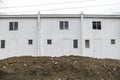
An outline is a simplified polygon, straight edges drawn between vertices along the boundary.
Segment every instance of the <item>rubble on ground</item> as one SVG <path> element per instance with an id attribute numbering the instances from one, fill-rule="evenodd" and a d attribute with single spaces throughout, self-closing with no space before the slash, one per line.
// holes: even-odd
<path id="1" fill-rule="evenodd" d="M 28 56 L 25 56 L 21 57 L 17 57 L 9 58 L 1 60 L 0 61 L 0 80 L 120 80 L 120 60 L 106 59 L 100 59 L 85 57 L 75 56 L 71 56 L 53 57 L 36 57 Z"/>

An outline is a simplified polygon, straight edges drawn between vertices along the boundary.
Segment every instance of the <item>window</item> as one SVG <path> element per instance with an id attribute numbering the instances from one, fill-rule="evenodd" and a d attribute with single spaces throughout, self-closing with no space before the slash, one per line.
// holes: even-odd
<path id="1" fill-rule="evenodd" d="M 64 23 L 65 25 L 65 29 L 68 29 L 68 21 L 65 21 Z"/>
<path id="2" fill-rule="evenodd" d="M 47 44 L 52 44 L 52 40 L 50 39 L 48 39 L 47 42 Z"/>
<path id="3" fill-rule="evenodd" d="M 9 30 L 13 30 L 13 22 L 9 22 Z"/>
<path id="4" fill-rule="evenodd" d="M 89 40 L 85 40 L 85 48 L 90 48 L 90 44 Z"/>
<path id="5" fill-rule="evenodd" d="M 74 40 L 73 41 L 73 46 L 74 48 L 78 48 L 78 40 L 76 39 Z"/>
<path id="6" fill-rule="evenodd" d="M 18 30 L 18 22 L 14 22 L 14 30 Z"/>
<path id="7" fill-rule="evenodd" d="M 5 48 L 5 40 L 1 40 L 1 48 Z"/>
<path id="8" fill-rule="evenodd" d="M 31 40 L 28 40 L 28 44 L 31 45 L 33 44 L 33 40 L 29 39 Z"/>
<path id="9" fill-rule="evenodd" d="M 93 21 L 92 25 L 93 27 L 93 29 L 101 30 L 101 22 L 99 21 Z"/>
<path id="10" fill-rule="evenodd" d="M 12 31 L 18 30 L 18 22 L 9 22 L 9 30 Z"/>
<path id="11" fill-rule="evenodd" d="M 69 25 L 68 21 L 60 21 L 59 25 L 60 23 L 60 30 L 68 30 Z"/>
<path id="12" fill-rule="evenodd" d="M 115 44 L 115 39 L 111 39 L 111 44 Z"/>
<path id="13" fill-rule="evenodd" d="M 62 31 L 63 27 L 63 21 L 60 21 L 60 28 Z"/>

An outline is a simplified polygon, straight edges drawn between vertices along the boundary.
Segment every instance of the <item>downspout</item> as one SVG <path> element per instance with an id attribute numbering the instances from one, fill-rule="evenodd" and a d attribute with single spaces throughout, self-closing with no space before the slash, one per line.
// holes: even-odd
<path id="1" fill-rule="evenodd" d="M 83 51 L 84 47 L 83 44 L 84 43 L 83 39 L 84 41 L 83 36 L 83 31 L 84 33 L 83 28 L 83 12 L 81 12 L 81 38 L 80 36 L 81 40 L 81 56 L 83 56 Z"/>
<path id="2" fill-rule="evenodd" d="M 38 45 L 37 43 L 38 47 L 37 45 L 38 49 L 38 54 L 36 55 L 40 56 L 41 55 L 40 51 L 41 53 L 41 28 L 40 24 L 41 26 L 40 15 L 40 11 L 38 11 L 38 19 L 37 32 L 37 37 L 38 41 L 37 39 L 38 43 L 37 41 Z"/>

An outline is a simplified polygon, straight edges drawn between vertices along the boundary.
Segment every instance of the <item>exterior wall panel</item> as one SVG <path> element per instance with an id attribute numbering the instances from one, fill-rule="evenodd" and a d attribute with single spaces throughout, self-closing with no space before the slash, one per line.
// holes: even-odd
<path id="1" fill-rule="evenodd" d="M 18 17 L 14 15 L 12 16 L 7 16 L 3 15 L 5 16 L 0 16 L 1 17 L 0 22 L 0 40 L 5 40 L 5 47 L 4 49 L 0 48 L 0 59 L 8 57 L 17 56 L 22 56 L 26 55 L 35 56 L 54 56 L 73 55 L 86 56 L 100 58 L 109 58 L 120 59 L 120 16 L 112 15 L 107 16 L 103 15 L 83 15 L 83 19 L 81 23 L 81 16 L 79 15 L 65 15 L 58 15 L 60 16 L 54 15 L 39 15 L 41 16 L 40 20 L 37 19 L 37 15 L 31 15 L 25 16 L 19 15 Z M 69 26 L 68 30 L 60 30 L 59 22 L 61 21 L 68 21 L 69 25 Z M 18 30 L 16 31 L 10 31 L 9 28 L 9 22 L 18 22 Z M 101 30 L 98 30 L 92 29 L 92 21 L 101 21 Z M 73 45 L 73 40 L 78 40 L 78 48 L 74 48 Z M 85 40 L 89 40 L 90 46 L 90 48 L 85 48 Z M 99 54 L 95 53 L 96 48 L 101 48 L 102 52 L 101 50 Z M 33 44 L 31 45 L 28 44 L 28 40 L 31 39 L 33 40 Z M 52 44 L 49 44 L 48 46 L 47 42 L 48 38 L 52 40 Z M 111 39 L 115 39 L 115 44 L 111 44 Z M 100 45 L 101 43 L 101 47 L 94 47 L 98 45 L 96 44 Z M 40 48 L 40 55 L 38 55 L 38 51 Z M 38 27 L 38 22 L 39 24 L 40 29 Z M 40 33 L 38 33 L 38 31 L 39 29 L 40 31 Z M 100 42 L 95 42 L 95 40 Z M 37 35 L 40 34 L 39 36 Z M 39 45 L 40 42 L 40 47 Z M 82 34 L 82 38 L 81 36 Z"/>
<path id="2" fill-rule="evenodd" d="M 63 49 L 62 45 L 63 46 L 62 44 L 63 40 L 70 40 L 70 43 L 71 47 L 70 45 L 71 50 L 70 53 L 71 51 L 70 55 L 80 55 L 80 51 L 81 45 L 79 44 L 78 43 L 79 47 L 78 49 L 74 49 L 73 46 L 73 41 L 74 39 L 78 39 L 80 44 L 81 41 L 80 36 L 80 19 L 78 18 L 73 19 L 75 18 L 59 18 L 61 19 L 57 18 L 51 18 L 53 19 L 48 18 L 44 18 L 46 19 L 41 19 L 41 25 L 42 29 L 41 27 L 42 35 L 42 55 L 57 56 L 68 55 L 66 54 L 65 54 L 61 51 L 63 51 L 62 47 Z M 69 29 L 67 30 L 60 30 L 59 25 L 59 21 L 68 21 L 69 23 Z M 46 42 L 47 39 L 52 39 L 53 43 L 52 41 L 52 45 L 47 45 Z"/>
<path id="3" fill-rule="evenodd" d="M 0 49 L 0 54 L 1 58 L 11 57 L 12 56 L 27 55 L 32 55 L 30 54 L 35 55 L 37 56 L 37 46 L 36 48 L 37 44 L 37 31 L 36 33 L 37 29 L 37 20 L 35 19 L 21 19 L 17 18 L 19 19 L 13 19 L 15 18 L 9 19 L 9 18 L 7 19 L 0 19 L 0 27 L 1 25 L 0 32 L 0 40 L 4 40 L 6 41 L 6 45 L 4 46 L 7 46 L 3 49 Z M 15 22 L 13 21 L 18 22 L 18 30 L 16 31 L 10 31 L 9 28 L 9 22 Z M 14 48 L 16 49 L 13 45 L 15 44 L 11 45 L 10 43 L 13 39 L 13 41 L 16 40 L 17 42 L 17 52 L 16 55 L 13 53 L 11 53 L 15 51 L 16 53 L 16 51 L 14 49 Z M 33 41 L 33 45 L 28 45 L 28 39 L 33 39 L 34 43 Z M 14 50 L 14 51 L 9 50 L 12 48 L 10 47 L 14 47 L 11 49 Z"/>
<path id="4" fill-rule="evenodd" d="M 82 53 L 86 53 L 83 55 L 88 56 L 94 57 L 95 56 L 99 57 L 99 53 L 98 56 L 96 55 L 98 54 L 94 55 L 94 50 L 93 41 L 96 39 L 101 39 L 102 41 L 102 51 L 101 55 L 103 55 L 99 58 L 115 58 L 119 59 L 120 57 L 119 58 L 120 53 L 119 55 L 120 50 L 119 43 L 120 43 L 119 38 L 120 26 L 119 28 L 120 24 L 120 19 L 106 19 L 102 18 L 102 19 L 97 18 L 99 19 L 94 18 L 90 19 L 92 18 L 87 19 L 89 18 L 85 18 L 84 21 L 84 29 L 85 27 L 84 31 L 85 29 L 84 33 L 85 31 L 84 35 L 84 39 L 90 39 L 91 43 L 91 48 L 89 49 L 84 49 L 84 52 Z M 100 30 L 93 30 L 92 27 L 92 21 L 101 21 L 101 25 L 102 29 Z M 116 40 L 116 44 L 114 45 L 112 45 L 110 41 L 111 39 L 115 39 Z"/>

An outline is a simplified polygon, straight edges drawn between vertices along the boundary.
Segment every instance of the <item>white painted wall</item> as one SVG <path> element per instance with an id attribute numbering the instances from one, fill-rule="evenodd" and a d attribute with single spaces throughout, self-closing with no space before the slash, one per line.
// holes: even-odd
<path id="1" fill-rule="evenodd" d="M 7 46 L 3 49 L 0 48 L 0 54 L 1 58 L 4 58 L 14 56 L 27 55 L 31 55 L 31 54 L 35 56 L 35 55 L 37 56 L 37 32 L 36 33 L 37 27 L 37 19 L 26 19 L 22 18 L 22 19 L 11 18 L 9 19 L 0 19 L 0 40 L 6 40 L 6 45 L 4 46 Z M 9 22 L 13 22 L 14 21 L 18 22 L 18 31 L 9 31 Z M 33 45 L 28 45 L 28 39 L 33 39 Z M 14 43 L 12 46 L 12 42 L 14 41 L 17 46 L 16 46 L 17 48 L 15 48 L 15 47 Z M 13 53 L 16 52 L 16 51 L 14 51 L 12 50 L 15 49 L 17 49 L 17 51 L 17 53 Z M 10 48 L 12 47 L 14 46 L 14 48 Z"/>
<path id="2" fill-rule="evenodd" d="M 89 18 L 84 18 L 84 24 L 83 22 L 84 26 L 84 39 L 89 39 L 90 41 L 90 47 L 91 48 L 87 49 L 84 47 L 84 52 L 83 50 L 84 56 L 88 56 L 101 58 L 115 58 L 120 59 L 120 19 L 113 19 L 107 18 L 109 19 L 101 18 L 97 19 L 99 18 L 93 18 L 89 19 L 91 18 L 87 19 Z M 94 50 L 94 45 L 93 47 L 94 43 L 93 45 L 95 39 L 101 39 L 102 41 L 102 53 L 100 54 L 94 54 L 95 53 Z M 101 21 L 101 25 L 102 29 L 100 30 L 93 30 L 92 27 L 92 21 Z M 110 40 L 112 39 L 116 39 L 116 44 L 114 45 L 112 45 Z M 100 55 L 102 56 L 100 57 L 99 55 Z M 82 45 L 84 46 L 86 45 Z"/>
<path id="3" fill-rule="evenodd" d="M 79 41 L 78 40 L 79 44 L 80 44 L 81 41 L 80 36 L 80 19 L 78 18 L 45 18 L 41 19 L 41 25 L 42 29 L 41 27 L 42 35 L 42 52 L 41 52 L 43 56 L 55 56 L 70 55 L 80 55 L 80 50 L 81 46 L 82 45 L 77 45 L 79 46 L 78 49 L 74 49 L 73 46 L 73 39 L 78 39 Z M 70 40 L 70 48 L 71 50 L 69 54 L 63 52 L 64 48 L 63 50 L 63 40 Z M 60 30 L 59 25 L 59 21 L 68 21 L 69 23 L 69 30 Z M 47 39 L 52 39 L 52 45 L 47 45 Z"/>
<path id="4" fill-rule="evenodd" d="M 45 18 L 41 18 L 40 22 L 41 30 L 41 38 L 40 36 L 41 43 L 41 47 L 38 48 L 38 22 L 37 18 L 12 18 L 0 19 L 0 40 L 6 40 L 5 50 L 0 48 L 0 59 L 13 56 L 19 56 L 28 55 L 37 56 L 38 54 L 38 49 L 42 50 L 39 56 L 54 56 L 73 55 L 88 56 L 92 57 L 103 58 L 111 58 L 120 59 L 120 19 L 104 18 L 84 18 L 83 21 L 83 25 L 82 29 L 83 35 L 82 39 L 81 38 L 81 18 L 47 18 L 43 17 Z M 100 42 L 102 47 L 101 50 L 102 50 L 100 54 L 99 52 L 98 54 L 94 52 L 94 44 L 95 40 L 101 40 L 101 42 Z M 69 23 L 69 29 L 67 30 L 60 30 L 59 25 L 59 21 L 68 21 Z M 9 31 L 9 22 L 11 22 L 14 21 L 18 22 L 18 31 Z M 92 27 L 92 21 L 101 21 L 101 25 L 102 29 L 100 30 L 93 30 Z M 73 48 L 73 41 L 74 39 L 78 39 L 78 47 L 77 49 Z M 85 40 L 88 39 L 90 40 L 90 48 L 85 48 Z M 116 44 L 115 45 L 111 45 L 110 39 L 114 39 L 116 40 Z M 33 39 L 33 45 L 28 45 L 28 39 Z M 52 44 L 50 45 L 47 44 L 47 39 L 52 39 Z M 83 50 L 81 54 L 81 47 L 82 49 Z M 81 43 L 82 42 L 81 40 L 83 40 L 82 46 Z M 67 47 L 71 49 L 70 50 L 65 47 Z M 68 50 L 65 51 L 64 53 L 65 48 Z M 69 51 L 69 53 L 65 52 L 67 51 Z M 95 42 L 97 43 L 96 45 L 99 43 Z M 67 46 L 68 43 L 69 46 Z M 69 41 L 67 42 L 64 41 Z"/>

